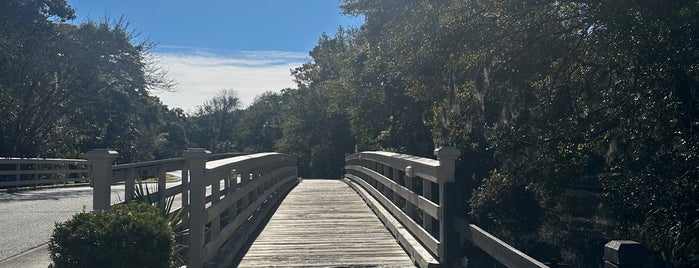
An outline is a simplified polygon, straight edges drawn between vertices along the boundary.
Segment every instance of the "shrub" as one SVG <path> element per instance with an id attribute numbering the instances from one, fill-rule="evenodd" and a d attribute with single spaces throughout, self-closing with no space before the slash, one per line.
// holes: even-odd
<path id="1" fill-rule="evenodd" d="M 53 262 L 52 267 L 168 267 L 172 266 L 174 255 L 174 232 L 157 208 L 145 203 L 129 203 L 131 204 L 113 206 L 109 211 L 101 211 L 85 212 L 74 215 L 72 219 L 62 223 L 57 223 L 49 243 L 50 256 Z"/>

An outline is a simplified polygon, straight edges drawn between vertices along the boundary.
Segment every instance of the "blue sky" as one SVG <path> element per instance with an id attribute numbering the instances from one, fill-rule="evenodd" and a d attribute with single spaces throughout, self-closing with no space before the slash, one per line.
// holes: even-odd
<path id="1" fill-rule="evenodd" d="M 76 9 L 77 18 L 74 23 L 79 23 L 87 18 L 98 20 L 123 16 L 130 24 L 131 30 L 137 31 L 158 45 L 153 51 L 154 61 L 161 65 L 178 84 L 176 93 L 154 92 L 166 105 L 190 111 L 223 89 L 233 89 L 237 91 L 244 105 L 250 104 L 255 96 L 266 91 L 277 91 L 283 88 L 295 86 L 289 70 L 309 60 L 308 53 L 316 44 L 322 33 L 333 35 L 339 26 L 354 28 L 361 26 L 362 19 L 343 15 L 339 7 L 340 0 L 261 0 L 249 1 L 217 0 L 213 1 L 153 0 L 68 0 L 68 4 Z"/>

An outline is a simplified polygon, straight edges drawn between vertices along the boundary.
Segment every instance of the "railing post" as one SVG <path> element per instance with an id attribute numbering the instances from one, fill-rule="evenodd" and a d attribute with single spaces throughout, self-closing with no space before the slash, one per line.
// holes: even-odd
<path id="1" fill-rule="evenodd" d="M 202 148 L 191 148 L 183 152 L 183 155 L 186 159 L 187 165 L 189 169 L 190 208 L 189 213 L 189 224 L 190 228 L 189 235 L 189 267 L 199 268 L 203 266 L 203 249 L 205 241 L 205 227 L 206 223 L 205 212 L 205 171 L 206 165 L 210 152 Z"/>
<path id="2" fill-rule="evenodd" d="M 90 180 L 92 181 L 93 189 L 93 210 L 108 210 L 111 204 L 111 168 L 114 161 L 118 156 L 118 152 L 105 149 L 96 149 L 86 153 L 86 157 L 90 163 Z"/>
<path id="3" fill-rule="evenodd" d="M 438 172 L 439 196 L 439 202 L 441 213 L 439 220 L 439 240 L 442 246 L 438 249 L 439 261 L 446 267 L 451 267 L 451 264 L 457 259 L 458 254 L 452 251 L 458 250 L 460 242 L 458 233 L 449 225 L 453 222 L 453 216 L 460 212 L 455 210 L 457 210 L 456 201 L 458 198 L 458 190 L 453 187 L 455 180 L 455 163 L 461 153 L 456 147 L 441 147 L 434 150 L 434 153 L 440 163 L 440 167 Z"/>
<path id="4" fill-rule="evenodd" d="M 641 244 L 637 242 L 629 240 L 612 240 L 605 245 L 604 252 L 604 268 L 619 268 L 642 267 L 646 267 L 649 265 L 648 252 L 646 248 Z"/>
<path id="5" fill-rule="evenodd" d="M 125 188 L 125 194 L 124 192 L 125 200 L 126 202 L 130 202 L 134 197 L 135 193 L 135 187 L 136 169 L 134 168 L 129 168 L 126 173 L 126 177 L 127 176 L 124 180 Z"/>

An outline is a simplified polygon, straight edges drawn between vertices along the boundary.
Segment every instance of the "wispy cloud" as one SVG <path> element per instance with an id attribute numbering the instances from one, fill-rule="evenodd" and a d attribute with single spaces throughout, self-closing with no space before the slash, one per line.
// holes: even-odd
<path id="1" fill-rule="evenodd" d="M 231 89 L 236 90 L 244 106 L 251 104 L 254 97 L 267 91 L 278 91 L 282 89 L 296 86 L 290 74 L 290 70 L 299 66 L 308 60 L 307 53 L 276 51 L 238 51 L 230 52 L 196 48 L 169 46 L 161 46 L 153 55 L 160 66 L 168 72 L 169 77 L 174 79 L 177 83 L 177 91 L 156 93 L 163 103 L 171 107 L 177 107 L 190 112 L 194 111 L 196 107 L 214 96 L 222 89 Z"/>

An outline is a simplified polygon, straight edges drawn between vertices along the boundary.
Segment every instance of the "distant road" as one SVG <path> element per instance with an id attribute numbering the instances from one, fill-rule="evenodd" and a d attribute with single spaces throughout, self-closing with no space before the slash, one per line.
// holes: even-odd
<path id="1" fill-rule="evenodd" d="M 70 219 L 75 213 L 92 210 L 92 187 L 68 187 L 50 188 L 35 190 L 25 190 L 10 193 L 0 190 L 0 262 L 48 242 L 53 231 L 55 222 L 60 222 Z M 113 185 L 112 190 L 112 204 L 124 200 L 124 185 Z M 181 183 L 168 183 L 168 188 Z"/>
<path id="2" fill-rule="evenodd" d="M 0 240 L 0 261 L 4 260 L 38 246 L 47 243 L 54 228 L 54 223 L 67 220 L 74 214 L 84 210 L 88 211 L 92 210 L 92 187 L 63 187 L 34 190 L 21 191 L 10 193 L 0 190 Z M 123 198 L 123 186 L 112 186 L 112 198 L 113 202 Z"/>

